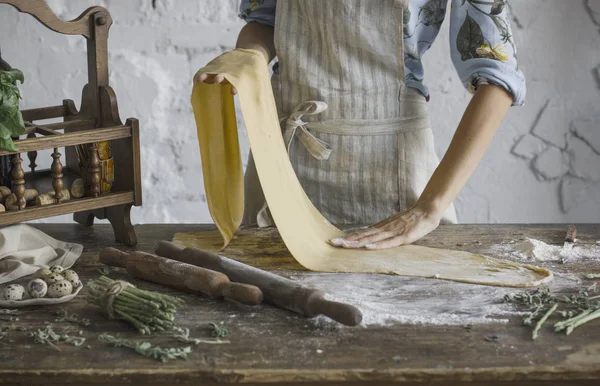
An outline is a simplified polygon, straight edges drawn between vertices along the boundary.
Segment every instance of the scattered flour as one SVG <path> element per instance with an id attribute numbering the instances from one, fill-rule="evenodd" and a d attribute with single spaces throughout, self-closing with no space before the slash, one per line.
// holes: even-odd
<path id="1" fill-rule="evenodd" d="M 572 260 L 579 259 L 589 259 L 600 260 L 600 245 L 583 245 L 575 243 L 573 249 L 565 253 L 563 249 L 562 245 L 551 245 L 539 240 L 531 238 L 528 238 L 523 241 L 492 245 L 491 251 L 505 257 L 512 257 L 524 260 L 547 261 L 558 261 L 567 256 Z"/>
<path id="2" fill-rule="evenodd" d="M 505 294 L 515 292 L 515 289 L 464 284 L 440 280 L 369 274 L 319 274 L 297 279 L 303 284 L 321 289 L 327 293 L 327 299 L 351 304 L 360 309 L 363 314 L 362 326 L 376 325 L 411 324 L 458 325 L 508 322 L 507 316 L 516 314 L 514 308 L 501 302 Z M 334 323 L 328 318 L 321 316 L 315 319 L 318 324 Z"/>

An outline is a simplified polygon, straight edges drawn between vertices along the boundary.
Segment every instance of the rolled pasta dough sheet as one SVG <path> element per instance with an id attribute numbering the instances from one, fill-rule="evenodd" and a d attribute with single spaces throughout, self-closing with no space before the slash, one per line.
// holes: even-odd
<path id="1" fill-rule="evenodd" d="M 504 261 L 479 254 L 411 245 L 385 250 L 373 251 L 335 248 L 327 243 L 330 238 L 343 236 L 343 232 L 328 222 L 313 205 L 303 190 L 294 172 L 283 141 L 266 61 L 258 51 L 238 49 L 219 56 L 202 69 L 199 73 L 222 74 L 238 90 L 239 100 L 260 182 L 275 223 L 289 251 L 300 264 L 313 271 L 378 273 L 436 278 L 476 284 L 516 287 L 536 286 L 552 279 L 552 273 L 541 268 Z M 225 247 L 229 243 L 240 224 L 243 213 L 243 179 L 233 98 L 229 91 L 230 85 L 215 85 L 199 83 L 194 85 L 192 101 L 198 132 L 207 198 L 211 215 L 223 237 Z"/>

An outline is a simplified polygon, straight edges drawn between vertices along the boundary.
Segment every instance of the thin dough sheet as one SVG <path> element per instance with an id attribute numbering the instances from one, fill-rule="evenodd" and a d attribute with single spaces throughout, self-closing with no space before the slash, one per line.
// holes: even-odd
<path id="1" fill-rule="evenodd" d="M 307 269 L 323 272 L 351 272 L 378 273 L 435 278 L 475 284 L 515 287 L 527 287 L 539 285 L 552 279 L 552 273 L 541 268 L 504 261 L 479 254 L 411 245 L 380 251 L 341 249 L 330 246 L 326 241 L 345 234 L 328 222 L 312 204 L 301 187 L 288 157 L 281 133 L 267 65 L 264 58 L 258 51 L 238 49 L 221 55 L 202 69 L 201 73 L 224 74 L 229 82 L 237 88 L 241 109 L 261 184 L 273 218 L 284 242 L 295 259 Z M 195 84 L 192 96 L 192 104 L 197 124 L 207 198 L 211 215 L 223 237 L 225 246 L 230 242 L 243 217 L 243 177 L 237 133 L 234 103 L 228 85 Z"/>

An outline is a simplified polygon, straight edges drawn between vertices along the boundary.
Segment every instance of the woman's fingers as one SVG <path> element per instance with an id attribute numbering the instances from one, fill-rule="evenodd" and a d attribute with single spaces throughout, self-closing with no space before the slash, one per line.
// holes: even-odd
<path id="1" fill-rule="evenodd" d="M 200 83 L 215 84 L 213 83 L 222 84 L 229 84 L 229 83 L 223 74 L 209 74 L 201 73 L 197 78 L 197 82 Z"/>
<path id="2" fill-rule="evenodd" d="M 395 236 L 396 234 L 391 232 L 381 231 L 376 233 L 368 235 L 361 237 L 356 240 L 352 242 L 346 242 L 341 245 L 345 248 L 353 249 L 365 247 L 367 245 L 373 244 L 390 238 Z"/>
<path id="3" fill-rule="evenodd" d="M 406 237 L 402 235 L 393 237 L 383 240 L 365 245 L 365 248 L 369 250 L 377 250 L 393 248 L 398 247 L 402 245 L 408 244 L 406 241 Z"/>
<path id="4" fill-rule="evenodd" d="M 202 73 L 197 77 L 196 81 L 197 83 L 218 84 L 230 84 L 223 74 L 208 74 Z M 230 91 L 232 95 L 237 95 L 238 93 L 237 89 L 233 86 L 232 85 Z"/>

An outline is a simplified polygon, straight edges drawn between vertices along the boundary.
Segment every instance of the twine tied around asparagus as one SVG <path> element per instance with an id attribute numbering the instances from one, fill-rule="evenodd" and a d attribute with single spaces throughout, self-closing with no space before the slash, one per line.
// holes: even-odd
<path id="1" fill-rule="evenodd" d="M 115 319 L 114 302 L 117 296 L 128 287 L 136 288 L 131 283 L 121 280 L 117 280 L 112 283 L 108 285 L 102 297 L 102 303 L 105 310 L 111 319 Z"/>
<path id="2" fill-rule="evenodd" d="M 101 276 L 88 285 L 88 300 L 105 310 L 111 319 L 123 319 L 135 326 L 142 334 L 150 334 L 154 331 L 170 331 L 174 325 L 174 316 L 179 306 L 183 305 L 183 300 L 178 298 L 157 292 L 142 290 L 125 281 L 112 280 L 104 276 Z"/>

